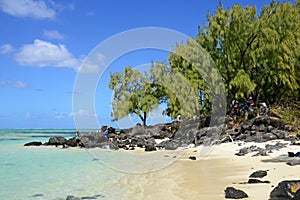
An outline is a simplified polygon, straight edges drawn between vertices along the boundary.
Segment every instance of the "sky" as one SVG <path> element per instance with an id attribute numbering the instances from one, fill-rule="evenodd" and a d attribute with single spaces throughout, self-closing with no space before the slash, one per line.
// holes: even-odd
<path id="1" fill-rule="evenodd" d="M 132 51 L 120 55 L 107 64 L 105 54 L 97 54 L 97 59 L 94 63 L 84 64 L 106 41 L 109 45 L 116 35 L 122 40 L 122 33 L 131 33 L 130 30 L 143 29 L 149 27 L 155 27 L 180 33 L 192 38 L 197 35 L 198 27 L 206 21 L 206 15 L 208 11 L 213 12 L 219 4 L 218 0 L 192 0 L 186 1 L 178 0 L 47 0 L 0 0 L 0 21 L 2 25 L 0 33 L 0 128 L 79 128 L 75 119 L 85 121 L 86 128 L 96 128 L 105 125 L 128 127 L 136 123 L 136 119 L 129 118 L 118 123 L 111 122 L 111 107 L 112 91 L 108 90 L 109 72 L 121 72 L 125 66 L 130 66 L 137 68 L 148 65 L 153 61 L 166 61 L 169 52 L 166 50 L 146 48 Z M 82 91 L 77 91 L 78 87 L 76 85 L 80 73 L 89 74 L 98 80 L 95 91 L 91 94 L 87 94 Z M 223 7 L 230 7 L 237 3 L 244 5 L 255 5 L 259 8 L 271 1 L 259 0 L 223 0 Z M 170 120 L 166 117 L 160 115 L 160 111 L 156 111 L 151 114 L 148 123 L 153 124 Z M 92 95 L 92 110 L 74 106 L 78 99 L 90 98 Z M 151 43 L 152 36 L 134 35 L 136 40 L 141 39 Z M 116 51 L 122 48 L 115 44 L 106 51 Z M 93 119 L 97 119 L 97 124 L 89 124 Z M 88 78 L 84 84 L 88 84 Z"/>

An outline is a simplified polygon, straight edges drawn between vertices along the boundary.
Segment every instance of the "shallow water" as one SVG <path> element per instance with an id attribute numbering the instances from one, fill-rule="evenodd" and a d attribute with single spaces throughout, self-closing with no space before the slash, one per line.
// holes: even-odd
<path id="1" fill-rule="evenodd" d="M 75 130 L 27 130 L 0 130 L 0 199 L 66 199 L 67 196 L 71 195 L 79 197 L 94 197 L 94 199 L 116 199 L 122 196 L 122 187 L 118 182 L 119 178 L 123 176 L 123 174 L 105 166 L 99 162 L 88 150 L 77 148 L 70 148 L 64 149 L 53 147 L 39 146 L 41 147 L 23 147 L 25 143 L 31 141 L 39 141 L 46 142 L 50 137 L 60 135 L 67 138 L 74 136 Z"/>

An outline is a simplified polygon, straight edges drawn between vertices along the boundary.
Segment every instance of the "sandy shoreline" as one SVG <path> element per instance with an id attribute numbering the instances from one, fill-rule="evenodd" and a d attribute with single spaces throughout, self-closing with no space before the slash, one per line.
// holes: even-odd
<path id="1" fill-rule="evenodd" d="M 240 143 L 241 147 L 236 143 L 227 143 L 218 145 L 213 147 L 207 156 L 203 156 L 203 147 L 190 148 L 177 160 L 165 168 L 154 172 L 137 174 L 127 174 L 122 178 L 121 183 L 125 188 L 126 194 L 124 194 L 124 199 L 204 199 L 208 200 L 225 199 L 225 195 L 224 191 L 226 187 L 231 186 L 246 192 L 251 200 L 257 200 L 268 199 L 270 193 L 278 183 L 284 180 L 294 180 L 300 178 L 300 170 L 299 166 L 290 166 L 283 162 L 262 162 L 274 158 L 280 155 L 287 155 L 288 151 L 296 152 L 300 151 L 300 146 L 288 146 L 272 153 L 268 156 L 263 156 L 253 157 L 253 152 L 244 156 L 238 156 L 234 155 L 240 148 L 248 146 L 255 145 L 263 147 L 267 144 L 274 144 L 279 141 L 271 141 L 267 143 Z M 249 175 L 258 170 L 268 170 L 268 175 L 260 180 L 264 181 L 267 180 L 271 182 L 270 184 L 263 183 L 257 184 L 240 184 L 248 181 Z M 189 155 L 198 157 L 195 161 L 188 159 Z"/>

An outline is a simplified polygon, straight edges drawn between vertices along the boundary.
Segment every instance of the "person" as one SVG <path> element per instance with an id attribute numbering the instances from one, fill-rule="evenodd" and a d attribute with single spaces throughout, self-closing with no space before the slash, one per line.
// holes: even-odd
<path id="1" fill-rule="evenodd" d="M 251 105 L 253 107 L 255 104 L 251 95 L 249 98 L 250 107 Z"/>
<path id="2" fill-rule="evenodd" d="M 233 100 L 232 102 L 231 115 L 237 115 L 239 110 L 239 104 L 238 100 Z"/>
<path id="3" fill-rule="evenodd" d="M 105 137 L 107 138 L 107 142 L 109 142 L 109 133 L 110 127 L 107 127 L 107 128 L 104 133 Z"/>
<path id="4" fill-rule="evenodd" d="M 264 116 L 268 115 L 269 110 L 266 103 L 264 102 L 262 102 L 259 109 L 259 115 Z"/>
<path id="5" fill-rule="evenodd" d="M 76 146 L 81 146 L 82 148 L 83 144 L 81 140 L 81 135 L 79 131 L 77 131 L 75 136 L 76 142 Z"/>

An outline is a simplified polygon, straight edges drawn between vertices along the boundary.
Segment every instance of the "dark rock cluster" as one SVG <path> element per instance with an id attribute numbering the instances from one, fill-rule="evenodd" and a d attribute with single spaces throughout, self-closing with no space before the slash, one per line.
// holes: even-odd
<path id="1" fill-rule="evenodd" d="M 255 145 L 253 145 L 249 147 L 244 147 L 240 149 L 238 153 L 234 154 L 238 156 L 243 156 L 249 153 L 256 152 L 258 152 L 253 156 L 267 156 L 269 152 L 270 153 L 271 153 L 275 150 L 278 150 L 287 146 L 286 144 L 279 142 L 277 142 L 277 143 L 273 145 L 267 144 L 266 143 L 265 148 L 262 148 Z"/>
<path id="2" fill-rule="evenodd" d="M 289 132 L 286 128 L 285 124 L 281 119 L 272 117 L 258 117 L 250 120 L 245 120 L 241 122 L 241 123 L 237 125 L 227 124 L 227 126 L 231 126 L 232 127 L 228 127 L 225 131 L 227 134 L 231 135 L 234 140 L 239 140 L 247 142 L 264 142 L 276 139 L 293 140 L 295 139 L 295 136 L 291 136 Z"/>
<path id="3" fill-rule="evenodd" d="M 110 140 L 109 143 L 103 133 L 108 126 L 103 126 L 100 132 L 82 134 L 81 139 L 81 145 L 79 145 L 75 137 L 73 138 L 67 139 L 63 137 L 56 137 L 50 138 L 48 142 L 44 143 L 43 145 L 61 145 L 64 147 L 72 147 L 81 146 L 87 148 L 93 148 L 97 147 L 102 148 L 134 150 L 136 147 L 145 148 L 145 151 L 155 151 L 159 149 L 174 150 L 180 147 L 186 147 L 191 144 L 196 146 L 201 145 L 210 145 L 219 143 L 236 141 L 253 142 L 263 142 L 276 139 L 280 139 L 294 141 L 298 141 L 300 136 L 292 136 L 288 131 L 283 121 L 278 118 L 264 116 L 242 121 L 237 124 L 229 117 L 221 117 L 213 120 L 209 117 L 198 119 L 194 119 L 186 120 L 181 122 L 177 121 L 167 124 L 158 124 L 154 126 L 143 126 L 139 124 L 132 128 L 122 130 L 117 132 L 115 128 L 110 128 L 109 136 Z M 263 149 L 254 146 L 241 149 L 237 155 L 243 155 L 257 150 L 258 155 L 265 155 L 274 149 L 283 148 L 282 144 L 278 143 L 274 147 L 269 146 Z M 25 144 L 26 146 L 37 145 L 42 145 L 40 142 L 32 142 Z M 158 144 L 156 143 L 155 139 L 163 139 L 163 141 Z"/>
<path id="4" fill-rule="evenodd" d="M 300 198 L 300 180 L 287 180 L 281 182 L 271 191 L 270 196 L 270 200 L 299 200 Z"/>
<path id="5" fill-rule="evenodd" d="M 271 192 L 269 196 L 269 200 L 300 200 L 300 180 L 286 180 L 281 182 L 271 191 Z M 238 199 L 247 198 L 248 196 L 244 191 L 237 189 L 233 187 L 227 187 L 224 192 L 225 192 L 225 198 L 236 199 Z M 271 183 L 268 181 L 262 181 L 258 179 L 267 176 L 267 171 L 262 170 L 258 170 L 250 175 L 250 177 L 247 183 L 242 183 L 245 184 L 268 183 Z"/>

